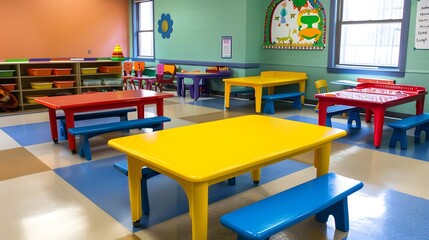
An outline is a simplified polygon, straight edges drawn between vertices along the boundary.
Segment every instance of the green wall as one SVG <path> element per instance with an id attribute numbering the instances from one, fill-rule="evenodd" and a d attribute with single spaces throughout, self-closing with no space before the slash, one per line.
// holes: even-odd
<path id="1" fill-rule="evenodd" d="M 178 1 L 155 1 L 155 22 L 156 28 L 155 39 L 156 59 L 164 59 L 209 62 L 220 62 L 240 64 L 249 63 L 259 63 L 259 48 L 261 40 L 259 34 L 263 27 L 263 23 L 259 21 L 261 13 L 258 0 L 201 0 L 197 1 L 193 0 L 180 0 Z M 173 31 L 170 38 L 163 39 L 161 35 L 157 31 L 157 23 L 162 13 L 169 13 L 173 21 Z M 232 59 L 221 59 L 221 36 L 232 36 Z M 246 71 L 241 70 L 240 74 L 246 74 Z"/>
<path id="2" fill-rule="evenodd" d="M 396 77 L 347 74 L 328 74 L 326 69 L 328 56 L 328 49 L 318 50 L 289 50 L 267 49 L 262 48 L 264 29 L 264 21 L 266 10 L 272 0 L 219 0 L 215 1 L 201 0 L 179 0 L 175 1 L 155 1 L 155 20 L 156 28 L 155 39 L 156 59 L 175 61 L 179 60 L 192 62 L 192 64 L 178 64 L 180 68 L 188 70 L 203 70 L 211 63 L 237 64 L 240 66 L 232 68 L 234 77 L 258 75 L 260 71 L 271 70 L 296 71 L 306 72 L 309 76 L 306 92 L 306 100 L 315 101 L 314 95 L 316 91 L 314 81 L 320 79 L 331 81 L 342 79 L 354 80 L 358 77 L 370 77 L 396 79 L 398 84 L 405 84 L 423 86 L 429 89 L 429 59 L 427 50 L 414 50 L 414 39 L 416 8 L 416 1 L 412 1 L 410 27 L 408 44 L 406 74 L 403 78 Z M 157 31 L 157 22 L 162 13 L 170 13 L 173 22 L 173 31 L 169 39 L 163 39 Z M 232 36 L 233 50 L 231 59 L 221 59 L 221 36 Z M 408 114 L 414 114 L 414 102 L 389 109 L 391 111 Z M 329 29 L 330 0 L 321 0 L 326 12 Z M 330 85 L 330 90 L 340 90 L 338 86 Z M 224 88 L 221 81 L 214 84 L 219 88 Z M 426 99 L 425 112 L 429 112 L 429 104 Z M 326 46 L 330 40 L 327 34 Z"/>

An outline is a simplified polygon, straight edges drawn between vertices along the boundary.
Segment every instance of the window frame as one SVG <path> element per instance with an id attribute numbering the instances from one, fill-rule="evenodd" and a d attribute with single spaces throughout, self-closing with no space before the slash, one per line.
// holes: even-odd
<path id="1" fill-rule="evenodd" d="M 146 61 L 155 60 L 155 27 L 154 0 L 133 0 L 132 5 L 132 24 L 133 54 L 133 58 L 140 59 L 142 59 Z M 140 12 L 139 11 L 139 4 L 144 2 L 152 2 L 152 30 L 140 30 L 139 21 Z M 152 32 L 153 42 L 152 40 L 153 46 L 152 45 L 153 50 L 153 56 L 139 56 L 139 51 L 140 47 L 139 42 L 139 33 L 142 32 Z"/>
<path id="2" fill-rule="evenodd" d="M 403 77 L 405 74 L 406 61 L 408 42 L 411 2 L 408 0 L 404 0 L 403 13 L 401 24 L 401 31 L 399 57 L 398 67 L 371 66 L 343 65 L 339 64 L 339 56 L 341 37 L 340 35 L 341 23 L 339 22 L 343 0 L 331 0 L 330 3 L 331 10 L 330 11 L 329 36 L 330 41 L 328 43 L 328 60 L 327 73 L 332 73 L 366 74 Z"/>

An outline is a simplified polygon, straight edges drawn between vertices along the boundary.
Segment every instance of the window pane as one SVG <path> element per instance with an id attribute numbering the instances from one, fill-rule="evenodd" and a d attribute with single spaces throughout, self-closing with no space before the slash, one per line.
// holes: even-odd
<path id="1" fill-rule="evenodd" d="M 398 67 L 400 45 L 401 27 L 401 23 L 387 23 L 385 24 L 358 24 L 342 25 L 341 33 L 340 64 L 371 66 L 375 66 Z"/>
<path id="2" fill-rule="evenodd" d="M 139 3 L 139 30 L 142 31 L 153 30 L 153 2 L 151 1 L 149 2 L 145 2 Z"/>
<path id="3" fill-rule="evenodd" d="M 342 17 L 343 21 L 351 21 L 374 20 L 402 19 L 403 13 L 403 0 L 344 0 L 343 11 Z"/>
<path id="4" fill-rule="evenodd" d="M 139 32 L 138 35 L 139 43 L 138 53 L 139 57 L 152 57 L 154 56 L 153 41 L 153 32 Z"/>

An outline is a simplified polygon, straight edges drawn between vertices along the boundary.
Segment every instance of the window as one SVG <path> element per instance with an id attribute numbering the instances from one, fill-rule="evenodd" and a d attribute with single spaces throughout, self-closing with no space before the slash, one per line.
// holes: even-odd
<path id="1" fill-rule="evenodd" d="M 328 68 L 328 72 L 355 73 L 361 73 L 397 76 L 404 76 L 409 22 L 410 0 L 331 0 L 331 15 Z"/>
<path id="2" fill-rule="evenodd" d="M 134 21 L 135 25 L 134 44 L 134 55 L 138 58 L 154 58 L 154 36 L 153 13 L 153 0 L 134 0 Z"/>

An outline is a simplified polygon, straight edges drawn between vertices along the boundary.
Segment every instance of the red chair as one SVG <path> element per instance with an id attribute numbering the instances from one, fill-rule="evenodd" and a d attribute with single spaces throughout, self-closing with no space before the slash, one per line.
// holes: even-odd
<path id="1" fill-rule="evenodd" d="M 154 80 L 155 84 L 155 91 L 157 91 L 158 87 L 161 93 L 164 89 L 164 85 L 168 85 L 172 86 L 177 91 L 177 87 L 174 83 L 174 82 L 176 75 L 176 66 L 171 64 L 158 64 L 157 67 L 156 80 Z"/>

